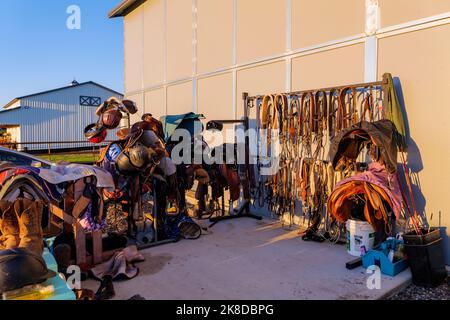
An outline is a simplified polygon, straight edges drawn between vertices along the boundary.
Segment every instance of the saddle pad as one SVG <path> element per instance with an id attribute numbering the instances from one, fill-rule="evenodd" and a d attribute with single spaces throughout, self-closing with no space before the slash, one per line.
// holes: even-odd
<path id="1" fill-rule="evenodd" d="M 106 154 L 106 156 L 107 160 L 111 162 L 115 162 L 119 156 L 122 151 L 119 145 L 115 144 L 112 144 L 109 148 Z"/>

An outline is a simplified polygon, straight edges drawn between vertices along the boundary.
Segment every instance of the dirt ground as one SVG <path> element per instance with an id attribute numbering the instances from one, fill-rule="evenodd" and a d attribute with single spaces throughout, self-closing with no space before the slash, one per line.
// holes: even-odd
<path id="1" fill-rule="evenodd" d="M 408 286 L 405 290 L 402 291 L 390 298 L 390 300 L 450 300 L 450 286 L 448 280 L 441 285 L 435 288 L 426 288 L 420 287 L 413 285 Z"/>

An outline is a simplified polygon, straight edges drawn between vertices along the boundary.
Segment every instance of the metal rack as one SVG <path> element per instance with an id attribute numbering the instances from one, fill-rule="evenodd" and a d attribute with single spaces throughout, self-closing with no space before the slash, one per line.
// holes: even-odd
<path id="1" fill-rule="evenodd" d="M 340 94 L 343 94 L 345 101 L 357 104 L 360 97 L 364 98 L 369 94 L 375 97 L 372 112 L 373 117 L 372 121 L 380 120 L 385 118 L 386 97 L 388 96 L 389 84 L 388 79 L 391 74 L 384 74 L 382 81 L 371 82 L 320 88 L 282 93 L 274 94 L 268 94 L 274 97 L 282 95 L 287 98 L 288 104 L 288 108 L 292 108 L 291 103 L 294 98 L 300 103 L 300 108 L 302 108 L 303 96 L 310 95 L 317 99 L 318 96 L 325 100 L 325 108 L 326 112 L 323 116 L 327 123 L 327 127 L 324 132 L 325 139 L 331 139 L 332 135 L 330 129 L 329 122 L 332 117 L 332 112 L 337 112 L 333 108 L 340 103 Z M 250 96 L 245 92 L 243 96 L 246 111 L 251 108 L 256 108 L 256 122 L 257 130 L 261 129 L 262 126 L 260 117 L 262 100 L 266 95 L 260 95 Z M 258 172 L 253 175 L 251 182 L 254 190 L 261 188 L 261 176 L 259 170 L 262 165 L 259 147 L 262 136 L 258 133 L 258 147 L 256 164 L 257 162 Z M 326 161 L 326 158 L 316 158 L 316 160 Z M 378 104 L 380 104 L 380 108 L 375 108 Z M 300 140 L 304 138 L 301 135 Z M 278 102 L 274 101 L 275 105 Z M 365 114 L 364 117 L 359 117 L 365 119 Z M 352 126 L 351 121 L 347 121 L 351 124 Z"/>
<path id="2" fill-rule="evenodd" d="M 245 155 L 244 174 L 245 178 L 242 185 L 243 189 L 244 200 L 239 209 L 235 209 L 235 214 L 231 215 L 209 218 L 212 223 L 211 227 L 221 221 L 234 219 L 241 218 L 250 218 L 258 220 L 262 220 L 262 217 L 255 215 L 250 213 L 250 203 L 251 199 L 250 192 L 249 188 L 250 188 L 249 182 L 252 177 L 250 167 L 250 160 L 249 137 L 246 133 L 245 140 Z M 249 122 L 249 111 L 252 106 L 248 102 L 248 94 L 243 92 L 244 108 L 244 117 L 240 120 L 214 120 L 217 122 L 224 124 L 239 124 L 243 125 L 245 132 L 247 133 L 250 127 Z"/>

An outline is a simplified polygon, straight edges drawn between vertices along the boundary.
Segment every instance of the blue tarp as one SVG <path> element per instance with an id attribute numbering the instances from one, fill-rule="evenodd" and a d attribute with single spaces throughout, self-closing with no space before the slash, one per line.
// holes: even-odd
<path id="1" fill-rule="evenodd" d="M 162 123 L 165 135 L 166 142 L 168 142 L 176 129 L 185 129 L 189 131 L 193 135 L 200 132 L 194 132 L 203 128 L 202 127 L 200 120 L 205 119 L 204 115 L 191 112 L 192 113 L 188 113 L 180 115 L 170 115 L 162 117 L 159 119 Z"/>

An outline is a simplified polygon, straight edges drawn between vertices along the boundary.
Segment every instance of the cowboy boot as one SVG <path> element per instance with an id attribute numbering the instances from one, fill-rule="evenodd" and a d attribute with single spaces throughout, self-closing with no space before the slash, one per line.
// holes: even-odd
<path id="1" fill-rule="evenodd" d="M 19 223 L 20 239 L 19 247 L 28 249 L 33 252 L 41 256 L 43 252 L 43 232 L 41 224 L 43 209 L 43 201 L 34 201 L 27 199 L 18 199 L 14 204 L 14 209 Z"/>
<path id="2" fill-rule="evenodd" d="M 19 236 L 19 226 L 16 215 L 14 214 L 13 207 L 13 203 L 6 201 L 0 201 L 0 230 L 1 234 L 0 243 L 0 249 L 4 250 L 16 248 L 19 246 L 20 239 Z"/>
<path id="3" fill-rule="evenodd" d="M 207 211 L 206 206 L 206 200 L 205 198 L 208 192 L 208 186 L 204 184 L 200 183 L 199 182 L 195 196 L 198 201 L 198 207 L 195 214 L 198 219 L 201 219 L 202 217 L 206 212 Z"/>

